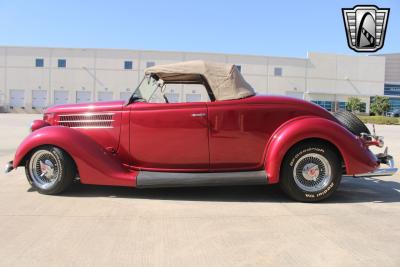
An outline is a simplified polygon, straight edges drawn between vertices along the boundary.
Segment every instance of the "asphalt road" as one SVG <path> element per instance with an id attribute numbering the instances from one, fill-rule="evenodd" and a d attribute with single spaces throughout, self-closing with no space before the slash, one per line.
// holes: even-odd
<path id="1" fill-rule="evenodd" d="M 325 202 L 314 204 L 297 203 L 287 199 L 277 186 L 162 189 L 141 189 L 76 185 L 68 192 L 59 196 L 43 196 L 32 190 L 26 181 L 23 167 L 6 175 L 0 174 L 0 266 L 208 266 L 349 266 L 400 266 L 400 176 L 376 179 L 372 178 L 344 179 L 336 194 Z M 29 122 L 39 115 L 0 114 L 0 163 L 4 164 L 11 159 L 16 148 L 28 131 Z M 376 126 L 378 134 L 383 135 L 398 164 L 400 157 L 400 126 Z"/>

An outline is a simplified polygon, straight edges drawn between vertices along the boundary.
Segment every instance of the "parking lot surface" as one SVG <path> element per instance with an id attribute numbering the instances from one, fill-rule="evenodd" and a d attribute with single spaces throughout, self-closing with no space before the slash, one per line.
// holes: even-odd
<path id="1" fill-rule="evenodd" d="M 344 178 L 336 194 L 326 201 L 315 204 L 296 203 L 286 198 L 277 186 L 190 188 L 166 189 L 140 189 L 98 186 L 76 185 L 67 192 L 58 196 L 41 195 L 31 189 L 26 180 L 23 167 L 6 175 L 2 172 L 0 176 L 0 266 L 209 266 L 352 266 L 400 266 L 400 176 L 377 178 Z M 13 158 L 16 147 L 28 133 L 29 122 L 41 115 L 0 114 L 0 163 L 4 164 Z M 377 134 L 385 136 L 385 140 L 398 165 L 400 157 L 400 126 L 376 126 Z"/>

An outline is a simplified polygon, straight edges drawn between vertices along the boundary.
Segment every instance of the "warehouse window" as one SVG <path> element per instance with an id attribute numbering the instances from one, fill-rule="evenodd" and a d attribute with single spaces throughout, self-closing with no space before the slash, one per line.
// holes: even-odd
<path id="1" fill-rule="evenodd" d="M 129 70 L 133 68 L 133 62 L 131 61 L 125 61 L 124 64 L 124 69 L 129 69 Z"/>
<path id="2" fill-rule="evenodd" d="M 239 72 L 241 72 L 241 65 L 235 65 Z"/>
<path id="3" fill-rule="evenodd" d="M 66 68 L 66 59 L 58 59 L 58 68 Z"/>
<path id="4" fill-rule="evenodd" d="M 155 62 L 151 61 L 147 61 L 149 62 L 146 62 L 146 68 L 148 68 L 154 66 L 155 66 Z"/>
<path id="5" fill-rule="evenodd" d="M 346 110 L 346 104 L 348 103 L 340 101 L 339 103 L 338 101 L 338 110 Z"/>
<path id="6" fill-rule="evenodd" d="M 323 108 L 324 108 L 329 111 L 332 111 L 332 101 L 323 101 L 313 100 L 312 102 L 322 107 Z"/>
<path id="7" fill-rule="evenodd" d="M 282 76 L 282 68 L 280 67 L 275 67 L 274 70 L 274 76 Z"/>
<path id="8" fill-rule="evenodd" d="M 384 87 L 384 95 L 387 95 L 400 96 L 400 85 L 396 84 L 385 84 Z"/>
<path id="9" fill-rule="evenodd" d="M 36 58 L 35 62 L 35 66 L 38 67 L 43 67 L 44 65 L 44 59 L 42 58 Z"/>
<path id="10" fill-rule="evenodd" d="M 390 107 L 389 111 L 391 111 L 391 112 L 397 109 L 400 109 L 400 98 L 391 98 L 389 99 L 390 103 Z"/>
<path id="11" fill-rule="evenodd" d="M 362 101 L 360 111 L 361 113 L 365 113 L 366 111 L 366 104 L 367 103 L 363 102 Z"/>

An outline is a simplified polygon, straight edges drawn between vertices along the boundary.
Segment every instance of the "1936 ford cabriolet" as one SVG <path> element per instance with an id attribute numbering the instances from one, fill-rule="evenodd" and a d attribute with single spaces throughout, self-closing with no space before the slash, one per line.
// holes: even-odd
<path id="1" fill-rule="evenodd" d="M 32 132 L 17 149 L 14 160 L 5 167 L 7 172 L 24 165 L 28 181 L 39 192 L 45 194 L 56 194 L 65 190 L 75 179 L 85 184 L 128 186 L 137 188 L 217 185 L 280 184 L 284 192 L 295 200 L 310 202 L 325 199 L 335 191 L 343 176 L 368 176 L 393 175 L 397 170 L 393 165 L 393 158 L 385 152 L 375 155 L 369 149 L 370 145 L 383 146 L 382 138 L 370 133 L 368 129 L 357 117 L 347 112 L 330 113 L 313 103 L 288 97 L 256 95 L 252 87 L 247 83 L 234 65 L 197 61 L 155 66 L 146 69 L 144 78 L 128 101 L 120 101 L 54 106 L 47 109 L 42 120 L 35 120 L 31 126 Z M 181 84 L 195 84 L 203 86 L 208 95 L 208 102 L 176 102 L 165 90 L 167 85 L 182 86 Z M 386 168 L 380 168 L 381 164 L 390 165 Z"/>

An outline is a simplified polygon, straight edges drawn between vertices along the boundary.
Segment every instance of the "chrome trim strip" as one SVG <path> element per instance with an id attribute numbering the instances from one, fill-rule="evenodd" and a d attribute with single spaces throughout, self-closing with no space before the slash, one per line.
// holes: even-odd
<path id="1" fill-rule="evenodd" d="M 82 122 L 82 123 L 87 122 L 112 122 L 115 120 L 110 120 L 106 119 L 108 120 L 68 120 L 58 121 L 62 123 L 67 123 Z"/>
<path id="2" fill-rule="evenodd" d="M 391 176 L 395 174 L 398 170 L 398 168 L 395 168 L 395 166 L 393 158 L 390 158 L 388 164 L 389 168 L 380 168 L 375 170 L 375 171 L 368 173 L 352 175 L 343 175 L 343 177 L 364 177 L 383 176 Z"/>
<path id="3" fill-rule="evenodd" d="M 80 126 L 74 127 L 66 126 L 70 128 L 81 129 L 99 129 L 114 128 L 111 126 Z"/>
<path id="4" fill-rule="evenodd" d="M 61 117 L 70 116 L 86 116 L 101 115 L 113 115 L 116 113 L 74 113 L 72 114 L 62 114 L 58 115 Z"/>
<path id="5" fill-rule="evenodd" d="M 267 177 L 265 171 L 261 170 L 261 171 L 230 172 L 200 173 L 180 173 L 162 172 L 140 171 L 136 179 L 136 186 L 139 188 L 164 187 L 182 187 L 209 186 L 232 185 L 258 185 L 267 184 Z"/>

